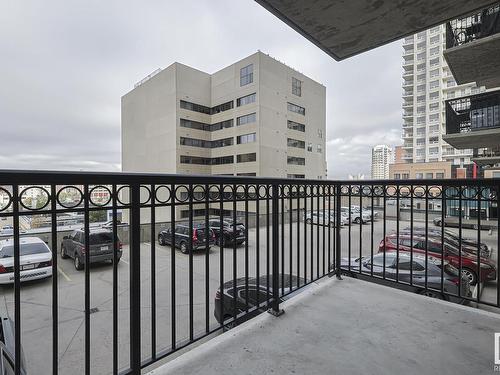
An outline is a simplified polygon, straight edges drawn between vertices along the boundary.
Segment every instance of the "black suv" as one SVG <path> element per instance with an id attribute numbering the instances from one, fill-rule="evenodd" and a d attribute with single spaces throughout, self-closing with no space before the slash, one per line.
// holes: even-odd
<path id="1" fill-rule="evenodd" d="M 0 317 L 0 375 L 12 375 L 16 372 L 14 370 L 15 362 L 15 343 L 14 324 L 12 320 L 4 317 Z M 24 354 L 21 347 L 21 368 L 20 374 L 25 375 L 26 374 Z"/>
<path id="2" fill-rule="evenodd" d="M 267 310 L 267 302 L 272 300 L 272 278 L 269 279 L 269 290 L 267 284 L 267 276 L 265 275 L 258 278 L 252 277 L 248 277 L 248 294 L 246 287 L 246 279 L 243 277 L 236 279 L 236 294 L 234 289 L 233 280 L 223 283 L 223 295 L 218 288 L 215 297 L 215 306 L 214 315 L 217 321 L 221 323 L 232 319 L 235 312 L 237 316 L 237 320 L 226 323 L 225 328 L 229 329 Z M 297 288 L 297 285 L 303 286 L 306 282 L 306 280 L 295 275 L 283 274 L 279 274 L 279 286 L 281 294 L 282 285 L 286 294 L 293 288 Z M 248 303 L 249 313 L 245 313 L 247 299 Z M 236 295 L 236 312 L 234 309 L 234 297 Z M 221 298 L 223 299 L 221 311 Z"/>
<path id="3" fill-rule="evenodd" d="M 106 229 L 91 229 L 89 236 L 90 263 L 102 262 L 107 261 L 113 262 L 113 232 Z M 73 258 L 75 268 L 78 270 L 83 270 L 85 263 L 85 233 L 83 229 L 73 231 L 70 235 L 63 237 L 60 253 L 62 259 Z M 116 238 L 118 242 L 117 255 L 117 262 L 119 261 L 122 255 L 122 243 Z"/>
<path id="4" fill-rule="evenodd" d="M 183 254 L 187 254 L 189 251 L 190 242 L 189 233 L 189 225 L 183 224 L 179 224 L 175 226 L 175 234 L 174 239 L 175 243 L 175 247 L 179 248 Z M 205 226 L 202 224 L 194 224 L 192 230 L 192 244 L 193 250 L 204 249 L 206 248 L 207 240 L 205 236 Z M 171 245 L 172 239 L 171 228 L 169 227 L 159 232 L 158 237 L 158 243 L 163 246 L 166 245 Z M 208 232 L 209 237 L 208 240 L 209 250 L 215 239 L 215 234 L 209 227 Z"/>
<path id="5" fill-rule="evenodd" d="M 234 223 L 232 219 L 224 218 L 222 222 L 222 230 L 223 236 L 220 235 L 221 229 L 220 223 L 221 223 L 219 218 L 215 219 L 209 219 L 209 227 L 214 231 L 215 235 L 216 244 L 220 246 L 233 245 L 235 242 L 238 246 L 245 242 L 246 238 L 246 230 L 245 226 L 241 223 Z"/>

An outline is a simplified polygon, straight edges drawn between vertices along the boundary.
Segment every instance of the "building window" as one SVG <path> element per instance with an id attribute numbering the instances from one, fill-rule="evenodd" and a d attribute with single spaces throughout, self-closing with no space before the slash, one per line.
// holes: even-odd
<path id="1" fill-rule="evenodd" d="M 433 173 L 429 172 L 430 173 L 425 173 L 425 178 L 428 179 L 433 179 Z"/>
<path id="2" fill-rule="evenodd" d="M 303 115 L 305 115 L 305 108 L 302 107 L 288 102 L 287 105 L 287 107 L 289 111 Z"/>
<path id="3" fill-rule="evenodd" d="M 435 80 L 435 81 L 430 82 L 429 87 L 431 90 L 439 87 L 439 80 Z"/>
<path id="4" fill-rule="evenodd" d="M 416 142 L 417 146 L 424 145 L 425 145 L 425 138 L 418 138 Z"/>
<path id="5" fill-rule="evenodd" d="M 439 109 L 439 103 L 437 102 L 435 103 L 430 103 L 429 105 L 429 109 L 430 111 L 434 111 Z"/>
<path id="6" fill-rule="evenodd" d="M 440 40 L 440 35 L 436 35 L 430 38 L 430 42 L 431 44 L 435 44 L 439 42 Z"/>
<path id="7" fill-rule="evenodd" d="M 293 77 L 292 78 L 292 94 L 293 94 L 300 97 L 301 95 L 301 87 L 302 81 L 299 80 Z"/>
<path id="8" fill-rule="evenodd" d="M 432 114 L 429 116 L 429 120 L 430 122 L 434 122 L 439 120 L 439 113 L 435 113 L 437 114 Z"/>
<path id="9" fill-rule="evenodd" d="M 313 148 L 313 144 L 312 143 L 308 143 L 307 151 L 310 152 L 312 152 Z"/>
<path id="10" fill-rule="evenodd" d="M 418 117 L 417 120 L 417 124 L 425 124 L 425 116 L 421 117 Z"/>
<path id="11" fill-rule="evenodd" d="M 237 173 L 237 176 L 256 176 L 256 172 L 250 172 L 248 173 Z"/>
<path id="12" fill-rule="evenodd" d="M 294 165 L 305 165 L 305 158 L 290 156 L 288 156 L 287 159 L 287 164 Z"/>
<path id="13" fill-rule="evenodd" d="M 183 109 L 189 110 L 201 113 L 207 114 L 211 114 L 211 108 L 209 107 L 190 102 L 182 100 L 180 100 L 180 107 Z"/>
<path id="14" fill-rule="evenodd" d="M 437 147 L 433 147 L 429 148 L 429 153 L 434 155 L 438 153 L 439 152 L 439 148 Z"/>
<path id="15" fill-rule="evenodd" d="M 322 146 L 319 144 L 317 144 L 317 151 L 318 153 L 322 153 Z"/>
<path id="16" fill-rule="evenodd" d="M 439 69 L 433 69 L 435 70 L 431 70 L 430 73 L 430 78 L 435 78 L 439 76 Z"/>
<path id="17" fill-rule="evenodd" d="M 287 141 L 287 145 L 288 147 L 292 147 L 304 149 L 305 147 L 305 142 L 303 141 L 290 138 L 288 138 Z"/>
<path id="18" fill-rule="evenodd" d="M 303 174 L 287 174 L 287 178 L 304 179 L 305 179 L 305 175 Z"/>
<path id="19" fill-rule="evenodd" d="M 426 58 L 426 53 L 424 52 L 420 52 L 422 53 L 417 54 L 417 60 L 422 60 Z"/>
<path id="20" fill-rule="evenodd" d="M 237 126 L 255 122 L 256 120 L 256 113 L 252 113 L 250 114 L 238 117 L 237 120 Z"/>
<path id="21" fill-rule="evenodd" d="M 440 61 L 440 58 L 438 57 L 436 58 L 435 58 L 431 60 L 430 61 L 430 66 L 433 67 L 439 65 Z"/>
<path id="22" fill-rule="evenodd" d="M 195 121 L 185 119 L 181 118 L 180 121 L 180 126 L 183 127 L 200 130 L 209 131 L 210 131 L 211 125 Z"/>
<path id="23" fill-rule="evenodd" d="M 254 93 L 237 99 L 237 105 L 238 107 L 252 103 L 254 103 L 256 99 L 256 93 Z"/>
<path id="24" fill-rule="evenodd" d="M 440 50 L 440 46 L 437 46 L 430 49 L 430 55 L 433 56 L 439 54 Z"/>
<path id="25" fill-rule="evenodd" d="M 423 179 L 423 173 L 416 173 L 415 176 L 416 179 Z"/>
<path id="26" fill-rule="evenodd" d="M 305 132 L 305 125 L 303 124 L 288 120 L 287 125 L 288 129 L 295 130 L 303 132 Z"/>
<path id="27" fill-rule="evenodd" d="M 234 139 L 233 137 L 229 137 L 227 138 L 220 139 L 218 140 L 214 140 L 210 141 L 210 148 L 216 148 L 230 146 L 234 144 Z"/>
<path id="28" fill-rule="evenodd" d="M 208 165 L 230 164 L 234 163 L 234 157 L 232 156 L 226 156 L 213 158 L 209 158 L 193 156 L 189 156 L 181 155 L 180 158 L 180 163 L 185 164 Z"/>
<path id="29" fill-rule="evenodd" d="M 433 92 L 432 91 L 429 95 L 429 99 L 431 100 L 435 100 L 439 98 L 439 92 L 437 91 Z"/>
<path id="30" fill-rule="evenodd" d="M 417 108 L 417 114 L 422 114 L 426 112 L 425 107 L 426 106 L 421 106 Z"/>
<path id="31" fill-rule="evenodd" d="M 394 175 L 394 179 L 398 179 L 399 181 L 400 177 L 400 174 L 399 173 L 395 173 Z"/>
<path id="32" fill-rule="evenodd" d="M 248 153 L 246 154 L 238 154 L 237 157 L 237 163 L 254 162 L 256 161 L 256 153 Z"/>
<path id="33" fill-rule="evenodd" d="M 253 63 L 249 65 L 244 67 L 240 69 L 240 86 L 244 86 L 253 82 Z"/>
<path id="34" fill-rule="evenodd" d="M 426 89 L 426 85 L 424 84 L 417 86 L 417 92 L 422 93 L 423 91 L 424 93 Z"/>
<path id="35" fill-rule="evenodd" d="M 231 120 L 227 120 L 216 123 L 211 125 L 210 127 L 210 131 L 215 131 L 220 130 L 225 128 L 229 128 L 233 127 L 234 123 L 233 119 L 229 119 Z"/>
<path id="36" fill-rule="evenodd" d="M 440 172 L 436 172 L 436 178 L 439 179 L 443 179 L 444 177 L 444 173 Z"/>
<path id="37" fill-rule="evenodd" d="M 429 143 L 432 144 L 438 143 L 439 141 L 439 137 L 430 137 L 429 139 Z"/>
<path id="38" fill-rule="evenodd" d="M 215 114 L 232 109 L 233 107 L 233 102 L 231 99 L 231 101 L 215 106 L 211 108 L 211 114 Z"/>
<path id="39" fill-rule="evenodd" d="M 237 144 L 242 144 L 251 143 L 256 141 L 256 133 L 249 133 L 251 134 L 246 134 L 238 136 L 237 137 Z"/>

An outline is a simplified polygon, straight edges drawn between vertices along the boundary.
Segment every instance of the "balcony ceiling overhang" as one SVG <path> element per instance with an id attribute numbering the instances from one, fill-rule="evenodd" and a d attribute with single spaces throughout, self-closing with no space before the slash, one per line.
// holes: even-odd
<path id="1" fill-rule="evenodd" d="M 478 86 L 484 86 L 491 88 L 500 86 L 500 33 L 499 33 L 455 47 L 445 50 L 444 55 L 449 66 L 457 83 L 462 84 L 476 82 Z"/>
<path id="2" fill-rule="evenodd" d="M 383 45 L 463 15 L 483 8 L 495 2 L 490 0 L 442 0 L 438 1 L 430 0 L 413 1 L 409 0 L 320 0 L 310 1 L 288 0 L 255 0 L 261 5 L 312 42 L 336 60 L 341 60 Z"/>
<path id="3" fill-rule="evenodd" d="M 469 132 L 453 134 L 449 134 L 443 135 L 442 139 L 452 146 L 458 149 L 486 148 L 497 148 L 500 144 L 500 128 L 493 128 L 482 130 Z"/>

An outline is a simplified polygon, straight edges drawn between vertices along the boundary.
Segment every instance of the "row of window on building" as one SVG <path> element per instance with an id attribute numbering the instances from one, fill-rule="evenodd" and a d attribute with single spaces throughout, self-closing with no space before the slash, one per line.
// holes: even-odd
<path id="1" fill-rule="evenodd" d="M 443 179 L 446 175 L 442 172 L 434 172 L 436 173 L 430 172 L 424 172 L 426 173 L 421 172 L 417 172 L 416 174 L 415 172 L 415 178 L 418 179 L 428 179 L 432 179 L 434 178 L 439 179 Z M 394 179 L 398 180 L 400 179 L 405 180 L 410 178 L 410 177 L 409 173 L 394 173 Z"/>

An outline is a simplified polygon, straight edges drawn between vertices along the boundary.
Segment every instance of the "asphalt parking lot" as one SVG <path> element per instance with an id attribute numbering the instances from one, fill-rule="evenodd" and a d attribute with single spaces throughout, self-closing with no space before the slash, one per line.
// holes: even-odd
<path id="1" fill-rule="evenodd" d="M 58 260 L 59 336 L 59 369 L 61 374 L 84 373 L 84 272 L 75 270 L 71 259 L 62 260 L 59 256 Z M 22 343 L 26 358 L 29 374 L 46 374 L 51 372 L 52 324 L 51 309 L 52 283 L 50 279 L 36 282 L 23 283 L 21 292 L 22 308 Z M 111 373 L 112 355 L 112 267 L 109 263 L 91 266 L 91 360 L 93 373 L 102 374 Z M 204 332 L 206 325 L 206 293 L 208 289 L 208 323 L 211 328 L 218 326 L 213 314 L 215 293 L 219 285 L 221 248 L 213 245 L 207 257 L 203 250 L 193 253 L 193 332 Z M 156 281 L 157 351 L 171 346 L 171 276 L 172 264 L 170 247 L 156 245 Z M 257 248 L 257 229 L 250 229 L 248 247 L 240 244 L 234 253 L 232 248 L 224 248 L 224 281 L 232 280 L 234 276 L 245 276 L 245 259 L 248 258 L 248 277 L 255 276 L 259 256 L 260 275 L 265 274 L 271 254 L 266 248 L 268 235 L 267 227 L 261 227 L 259 233 L 260 240 Z M 121 367 L 127 367 L 129 351 L 129 250 L 125 245 L 122 259 L 118 266 L 118 341 L 119 363 Z M 189 256 L 175 250 L 176 341 L 179 343 L 189 338 Z M 151 243 L 141 243 L 141 307 L 142 342 L 143 359 L 151 356 Z M 335 230 L 326 228 L 323 254 L 323 227 L 307 225 L 307 278 L 311 279 L 311 265 L 314 277 L 328 271 L 328 252 L 333 259 L 333 250 L 327 246 L 333 242 Z M 283 238 L 284 272 L 290 273 L 290 250 L 292 261 L 292 273 L 297 274 L 297 227 L 299 228 L 300 244 L 300 276 L 304 277 L 304 223 L 292 223 L 292 235 L 287 223 L 280 234 Z M 371 224 L 362 225 L 361 248 L 362 255 L 369 255 L 372 250 L 376 253 L 383 236 L 383 221 L 373 223 L 373 243 L 371 243 Z M 13 289 L 9 286 L 0 287 L 0 314 L 13 316 Z M 360 225 L 351 225 L 351 257 L 359 256 L 360 240 Z M 480 239 L 494 249 L 492 259 L 497 260 L 497 237 L 482 230 Z M 481 297 L 496 303 L 496 282 L 485 285 Z M 341 228 L 343 258 L 348 255 L 349 228 Z M 396 229 L 396 221 L 386 221 L 386 234 Z M 463 236 L 475 237 L 475 230 L 463 230 Z M 400 222 L 400 229 L 407 227 L 409 222 Z M 207 258 L 208 262 L 208 286 L 206 282 Z M 311 233 L 313 241 L 311 250 Z M 269 229 L 269 245 L 271 238 Z"/>

